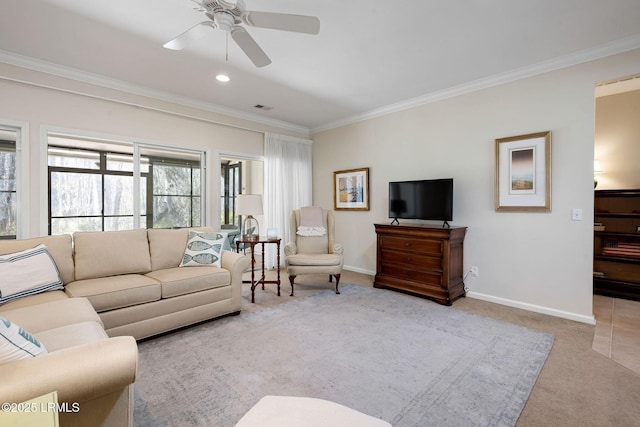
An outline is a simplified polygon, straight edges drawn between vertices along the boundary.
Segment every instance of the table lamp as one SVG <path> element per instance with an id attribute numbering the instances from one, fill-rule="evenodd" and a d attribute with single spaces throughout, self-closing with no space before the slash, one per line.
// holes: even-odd
<path id="1" fill-rule="evenodd" d="M 242 225 L 242 238 L 245 240 L 255 241 L 259 240 L 259 225 L 257 220 L 252 215 L 262 215 L 263 211 L 262 196 L 254 194 L 239 194 L 237 200 L 237 214 L 239 215 L 246 216 Z"/>
<path id="2" fill-rule="evenodd" d="M 598 184 L 597 175 L 598 174 L 603 173 L 602 168 L 598 160 L 594 160 L 594 188 L 596 188 Z"/>

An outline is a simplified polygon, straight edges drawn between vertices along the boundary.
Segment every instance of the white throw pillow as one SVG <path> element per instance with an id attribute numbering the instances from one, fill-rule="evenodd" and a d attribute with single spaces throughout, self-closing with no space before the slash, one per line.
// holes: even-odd
<path id="1" fill-rule="evenodd" d="M 63 289 L 63 283 L 56 265 L 45 245 L 41 244 L 34 248 L 13 253 L 0 255 L 0 276 L 2 280 L 0 284 L 0 304 L 30 295 L 52 290 Z"/>
<path id="2" fill-rule="evenodd" d="M 189 237 L 183 258 L 180 265 L 181 267 L 190 266 L 212 266 L 221 267 L 221 255 L 226 238 L 215 232 L 197 232 L 190 229 Z"/>
<path id="3" fill-rule="evenodd" d="M 26 331 L 5 318 L 0 317 L 0 365 L 22 359 L 33 357 L 47 353 L 46 349 L 40 341 Z"/>

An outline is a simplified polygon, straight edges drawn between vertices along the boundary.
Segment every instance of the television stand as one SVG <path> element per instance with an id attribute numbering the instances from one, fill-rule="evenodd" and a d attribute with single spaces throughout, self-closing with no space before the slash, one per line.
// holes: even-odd
<path id="1" fill-rule="evenodd" d="M 458 226 L 446 228 L 435 226 L 413 225 L 396 225 L 374 224 L 377 236 L 377 245 L 376 274 L 373 287 L 390 289 L 428 298 L 445 305 L 451 305 L 454 300 L 465 295 L 463 279 L 463 258 L 464 248 L 463 243 L 467 228 Z"/>
<path id="2" fill-rule="evenodd" d="M 442 227 L 445 228 L 451 228 L 450 224 L 445 220 L 443 223 Z"/>
<path id="3" fill-rule="evenodd" d="M 391 225 L 397 224 L 398 225 L 400 224 L 398 220 L 398 218 L 394 218 L 391 223 Z"/>

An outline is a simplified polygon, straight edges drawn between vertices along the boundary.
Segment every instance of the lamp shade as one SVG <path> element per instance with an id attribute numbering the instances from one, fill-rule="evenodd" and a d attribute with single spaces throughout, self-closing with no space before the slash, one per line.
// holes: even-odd
<path id="1" fill-rule="evenodd" d="M 602 168 L 598 160 L 594 160 L 594 173 L 602 173 Z"/>
<path id="2" fill-rule="evenodd" d="M 596 175 L 602 173 L 602 169 L 598 160 L 594 160 L 594 188 L 596 188 L 598 184 L 598 179 L 597 181 Z"/>
<path id="3" fill-rule="evenodd" d="M 237 214 L 242 215 L 263 215 L 263 209 L 262 196 L 254 194 L 242 194 L 237 196 Z"/>

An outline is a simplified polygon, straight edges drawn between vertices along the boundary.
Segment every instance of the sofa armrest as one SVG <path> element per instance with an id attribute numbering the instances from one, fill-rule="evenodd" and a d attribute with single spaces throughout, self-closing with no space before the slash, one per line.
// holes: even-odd
<path id="1" fill-rule="evenodd" d="M 241 310 L 242 302 L 242 293 L 243 273 L 249 268 L 250 262 L 249 257 L 239 253 L 223 250 L 221 260 L 221 267 L 229 271 L 230 273 L 231 295 L 233 310 L 238 312 Z"/>
<path id="2" fill-rule="evenodd" d="M 123 389 L 135 381 L 138 359 L 137 343 L 132 336 L 116 337 L 67 348 L 33 358 L 16 361 L 0 366 L 0 402 L 19 403 L 55 390 L 60 402 L 79 402 L 81 411 L 81 403 Z"/>
<path id="3" fill-rule="evenodd" d="M 221 262 L 221 267 L 231 272 L 232 279 L 237 276 L 241 277 L 243 272 L 249 268 L 250 261 L 248 257 L 242 254 L 231 251 L 226 251 L 222 251 Z"/>
<path id="4" fill-rule="evenodd" d="M 230 251 L 222 251 L 221 263 L 221 267 L 229 271 L 231 275 L 231 284 L 238 286 L 241 290 L 242 286 L 242 274 L 249 268 L 250 260 L 246 255 Z"/>

